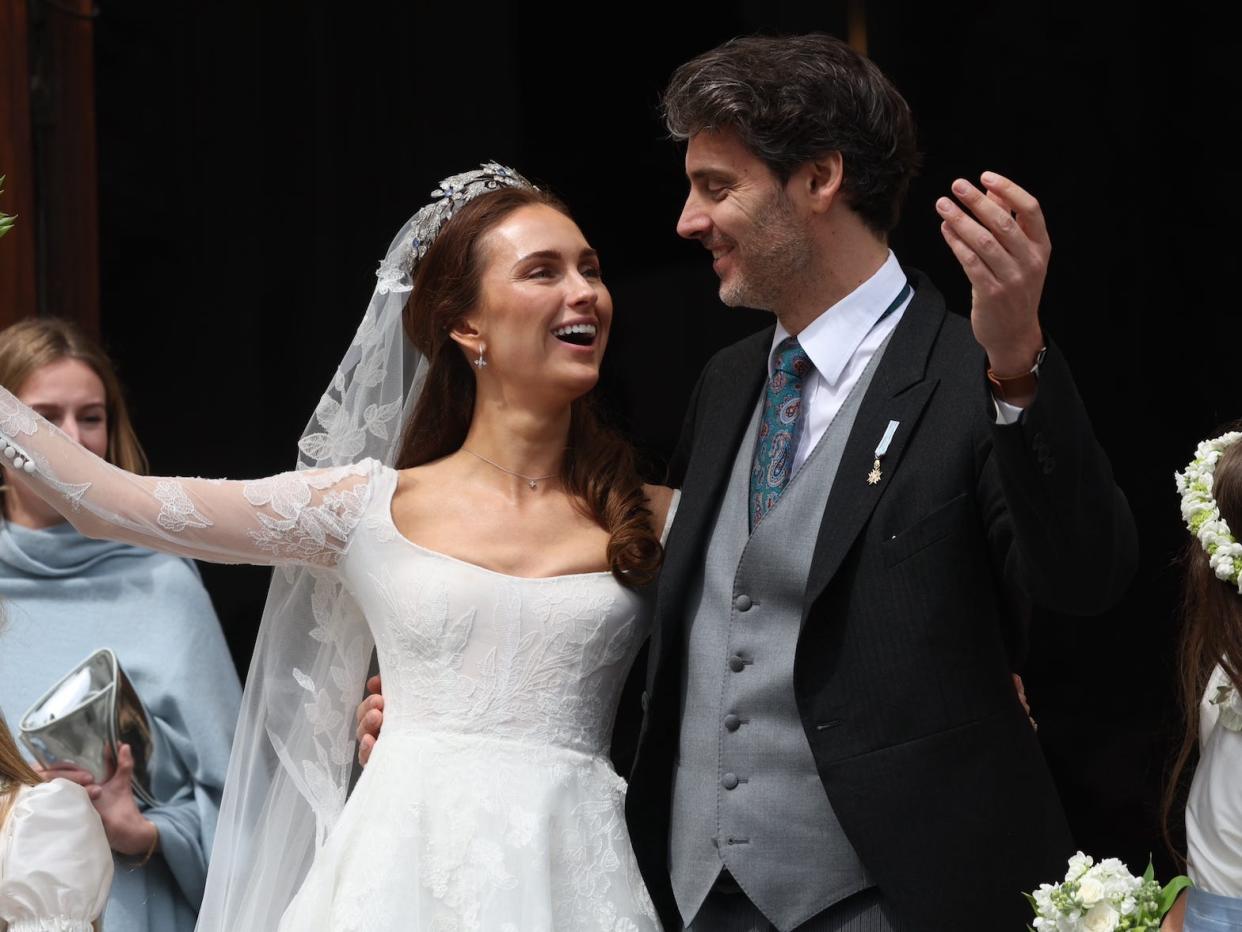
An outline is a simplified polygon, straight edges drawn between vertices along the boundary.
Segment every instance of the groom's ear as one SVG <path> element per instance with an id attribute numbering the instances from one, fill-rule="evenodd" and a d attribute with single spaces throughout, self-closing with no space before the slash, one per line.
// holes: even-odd
<path id="1" fill-rule="evenodd" d="M 837 200 L 842 187 L 844 174 L 844 162 L 840 152 L 834 151 L 803 164 L 795 173 L 792 180 L 798 184 L 812 213 L 825 214 Z"/>

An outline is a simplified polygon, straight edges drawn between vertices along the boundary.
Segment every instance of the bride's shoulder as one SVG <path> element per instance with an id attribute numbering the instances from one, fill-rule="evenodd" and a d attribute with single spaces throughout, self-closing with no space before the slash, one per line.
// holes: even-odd
<path id="1" fill-rule="evenodd" d="M 452 490 L 456 488 L 458 483 L 453 475 L 444 469 L 442 460 L 416 466 L 390 470 L 393 477 L 392 506 L 394 514 L 403 514 L 412 521 L 426 512 L 434 513 L 437 509 L 445 506 Z"/>
<path id="2" fill-rule="evenodd" d="M 445 461 L 441 460 L 412 467 L 400 468 L 392 468 L 396 483 L 395 494 L 401 496 L 426 492 L 437 485 L 448 481 L 441 464 Z"/>

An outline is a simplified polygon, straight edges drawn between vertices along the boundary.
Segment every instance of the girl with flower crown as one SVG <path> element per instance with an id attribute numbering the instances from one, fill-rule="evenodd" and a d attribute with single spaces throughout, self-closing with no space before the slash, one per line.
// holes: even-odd
<path id="1" fill-rule="evenodd" d="M 1166 824 L 1181 777 L 1196 749 L 1198 758 L 1185 810 L 1188 872 L 1196 886 L 1184 895 L 1166 921 L 1164 928 L 1189 932 L 1242 928 L 1242 744 L 1242 549 L 1236 535 L 1242 528 L 1242 432 L 1234 430 L 1200 444 L 1193 462 L 1176 479 L 1182 498 L 1182 514 L 1192 535 L 1186 547 L 1180 677 L 1187 727 L 1166 794 L 1164 809 Z"/>

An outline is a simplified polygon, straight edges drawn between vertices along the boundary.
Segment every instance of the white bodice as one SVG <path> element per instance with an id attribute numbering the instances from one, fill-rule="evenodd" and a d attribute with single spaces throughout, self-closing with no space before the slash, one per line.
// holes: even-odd
<path id="1" fill-rule="evenodd" d="M 338 569 L 366 618 L 374 637 L 383 678 L 386 731 L 408 727 L 559 746 L 592 754 L 606 754 L 617 704 L 629 669 L 646 633 L 649 616 L 642 596 L 623 587 L 608 571 L 533 579 L 509 576 L 420 547 L 402 536 L 391 520 L 391 502 L 398 474 L 387 467 L 375 466 L 369 504 Z"/>

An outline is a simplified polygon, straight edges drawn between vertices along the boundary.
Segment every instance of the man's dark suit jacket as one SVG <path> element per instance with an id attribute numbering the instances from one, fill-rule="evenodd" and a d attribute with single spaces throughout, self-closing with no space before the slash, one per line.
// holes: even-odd
<path id="1" fill-rule="evenodd" d="M 1021 892 L 1062 877 L 1074 843 L 1036 737 L 1014 694 L 1003 631 L 1006 595 L 1017 588 L 1035 603 L 1062 613 L 1099 614 L 1119 599 L 1136 569 L 1137 547 L 1132 516 L 1094 434 L 1063 357 L 1050 345 L 1039 375 L 1038 395 L 1017 425 L 996 426 L 985 359 L 966 319 L 946 312 L 943 299 L 923 274 L 910 271 L 915 293 L 887 348 L 855 422 L 822 518 L 805 596 L 804 620 L 791 673 L 802 722 L 826 792 L 845 832 L 878 889 L 917 930 L 1021 930 L 1032 916 Z M 721 351 L 708 364 L 693 394 L 669 480 L 684 491 L 657 591 L 641 732 L 626 805 L 630 832 L 648 888 L 668 929 L 681 928 L 668 873 L 668 833 L 690 584 L 702 565 L 715 514 L 735 456 L 763 385 L 773 330 L 768 329 Z M 876 485 L 866 483 L 875 449 L 891 419 L 901 421 Z"/>

